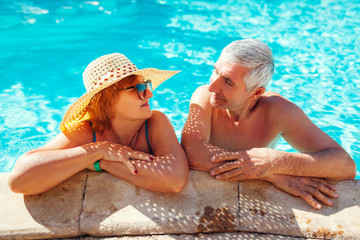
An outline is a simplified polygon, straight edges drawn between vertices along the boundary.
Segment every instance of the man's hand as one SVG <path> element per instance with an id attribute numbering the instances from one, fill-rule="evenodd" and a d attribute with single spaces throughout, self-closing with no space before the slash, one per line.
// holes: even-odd
<path id="1" fill-rule="evenodd" d="M 211 159 L 212 163 L 226 162 L 218 167 L 212 169 L 209 173 L 213 176 L 218 180 L 234 181 L 250 179 L 260 179 L 264 177 L 272 175 L 274 173 L 273 164 L 274 160 L 275 150 L 267 148 L 254 148 L 247 151 L 230 152 L 214 155 Z"/>
<path id="2" fill-rule="evenodd" d="M 310 204 L 314 209 L 320 209 L 321 205 L 319 201 L 323 203 L 328 206 L 332 206 L 333 202 L 328 197 L 337 198 L 335 186 L 324 180 L 319 178 L 303 177 L 300 176 L 282 175 L 275 174 L 266 180 L 272 183 L 275 187 L 288 193 L 294 196 L 300 197 Z"/>

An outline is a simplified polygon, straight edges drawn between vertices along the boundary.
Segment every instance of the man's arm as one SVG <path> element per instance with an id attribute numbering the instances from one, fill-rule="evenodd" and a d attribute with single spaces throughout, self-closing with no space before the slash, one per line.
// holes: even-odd
<path id="1" fill-rule="evenodd" d="M 330 198 L 336 199 L 338 197 L 335 186 L 328 182 L 320 178 L 303 177 L 299 176 L 283 175 L 276 174 L 271 176 L 263 178 L 262 180 L 267 181 L 273 184 L 277 188 L 294 196 L 302 198 L 314 208 L 319 209 L 322 207 L 320 203 L 323 203 L 328 206 L 332 206 L 333 202 Z"/>
<path id="2" fill-rule="evenodd" d="M 315 177 L 337 180 L 350 179 L 354 178 L 356 174 L 356 167 L 354 162 L 344 149 L 313 123 L 299 107 L 279 96 L 275 102 L 276 106 L 271 106 L 275 110 L 270 113 L 271 122 L 275 123 L 280 127 L 280 131 L 285 140 L 296 149 L 300 153 L 293 153 L 275 150 L 267 148 L 254 148 L 247 151 L 240 151 L 233 154 L 237 155 L 237 160 L 225 164 L 213 170 L 212 174 L 218 176 L 218 179 L 231 180 L 257 179 L 274 174 L 280 174 L 300 176 Z M 230 156 L 217 156 L 213 158 L 213 163 L 218 163 L 224 160 L 227 161 Z"/>
<path id="3" fill-rule="evenodd" d="M 280 153 L 275 164 L 278 173 L 302 176 L 318 177 L 336 180 L 353 179 L 356 175 L 356 166 L 353 160 L 345 150 L 340 145 L 313 123 L 301 109 L 293 103 L 286 101 L 283 105 L 282 118 L 287 117 L 283 123 L 283 130 L 282 137 L 300 153 Z"/>
<path id="4" fill-rule="evenodd" d="M 190 168 L 197 170 L 208 172 L 213 168 L 218 166 L 221 164 L 210 162 L 210 158 L 214 155 L 230 151 L 208 143 L 209 139 L 210 139 L 211 129 L 212 107 L 209 100 L 210 94 L 207 88 L 207 85 L 202 85 L 193 94 L 190 103 L 189 113 L 182 132 L 181 143 L 186 153 Z"/>

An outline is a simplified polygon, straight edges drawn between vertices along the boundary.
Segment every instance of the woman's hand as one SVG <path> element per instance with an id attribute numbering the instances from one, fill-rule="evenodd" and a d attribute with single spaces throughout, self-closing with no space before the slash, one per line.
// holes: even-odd
<path id="1" fill-rule="evenodd" d="M 138 151 L 136 151 L 127 146 L 122 145 L 109 142 L 102 142 L 100 143 L 99 143 L 102 150 L 103 155 L 101 159 L 109 161 L 120 162 L 122 162 L 130 171 L 132 173 L 135 175 L 137 174 L 137 171 L 135 167 L 131 162 L 131 160 L 137 160 L 152 161 L 155 159 L 152 155 Z M 93 171 L 93 166 L 91 166 L 87 168 Z"/>
<path id="2" fill-rule="evenodd" d="M 87 169 L 92 171 L 96 171 L 94 167 L 94 164 L 92 164 L 85 169 Z"/>

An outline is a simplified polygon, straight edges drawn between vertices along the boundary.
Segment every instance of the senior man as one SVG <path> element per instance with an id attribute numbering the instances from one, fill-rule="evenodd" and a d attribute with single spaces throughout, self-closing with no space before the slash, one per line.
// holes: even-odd
<path id="1" fill-rule="evenodd" d="M 258 179 L 268 181 L 278 188 L 295 196 L 301 197 L 313 207 L 317 209 L 321 208 L 321 202 L 329 206 L 333 204 L 330 198 L 337 198 L 334 186 L 323 179 L 332 180 L 341 180 L 354 178 L 356 174 L 356 167 L 354 161 L 342 147 L 313 123 L 300 108 L 277 93 L 266 91 L 266 87 L 273 75 L 274 69 L 274 62 L 272 53 L 269 47 L 261 41 L 253 39 L 246 39 L 232 42 L 224 48 L 216 63 L 208 85 L 201 86 L 194 92 L 190 102 L 189 114 L 182 133 L 182 145 L 185 149 L 191 169 L 208 172 L 218 180 L 235 181 L 249 179 Z M 280 137 L 284 139 L 299 152 L 295 153 L 280 151 L 273 148 Z"/>

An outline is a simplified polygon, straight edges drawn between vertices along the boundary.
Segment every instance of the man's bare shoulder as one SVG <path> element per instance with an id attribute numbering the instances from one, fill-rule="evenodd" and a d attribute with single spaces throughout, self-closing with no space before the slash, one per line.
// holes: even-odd
<path id="1" fill-rule="evenodd" d="M 280 94 L 275 92 L 270 91 L 266 91 L 262 96 L 262 103 L 268 107 L 274 107 L 284 110 L 287 108 L 291 108 L 295 106 L 297 106 L 289 100 L 284 97 Z"/>
<path id="2" fill-rule="evenodd" d="M 208 85 L 203 85 L 199 87 L 194 91 L 194 92 L 191 99 L 190 103 L 194 103 L 199 104 L 203 106 L 209 105 L 210 103 L 209 101 L 211 94 L 208 90 Z"/>
<path id="3" fill-rule="evenodd" d="M 275 119 L 283 121 L 287 119 L 291 119 L 305 115 L 304 114 L 304 112 L 294 103 L 284 97 L 278 93 L 269 91 L 270 92 L 265 92 L 262 97 L 262 105 L 269 115 L 270 116 L 275 120 Z"/>

